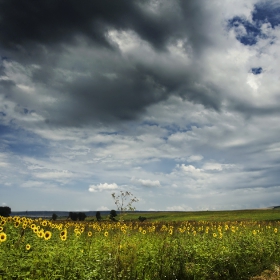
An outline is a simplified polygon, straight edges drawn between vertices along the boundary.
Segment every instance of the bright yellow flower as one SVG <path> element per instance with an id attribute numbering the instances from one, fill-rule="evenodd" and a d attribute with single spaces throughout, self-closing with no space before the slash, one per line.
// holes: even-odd
<path id="1" fill-rule="evenodd" d="M 68 235 L 67 234 L 67 229 L 64 229 L 64 230 L 60 232 L 60 237 Z"/>
<path id="2" fill-rule="evenodd" d="M 43 238 L 44 236 L 44 232 L 45 231 L 41 230 L 37 232 L 37 236 L 40 238 Z"/>
<path id="3" fill-rule="evenodd" d="M 142 234 L 146 234 L 146 230 L 144 230 L 143 229 Z"/>
<path id="4" fill-rule="evenodd" d="M 108 237 L 108 232 L 105 232 L 104 235 L 106 237 Z"/>
<path id="5" fill-rule="evenodd" d="M 88 233 L 89 238 L 91 235 L 92 237 L 92 232 L 90 230 Z"/>
<path id="6" fill-rule="evenodd" d="M 42 226 L 47 226 L 47 221 L 45 220 L 42 222 Z"/>
<path id="7" fill-rule="evenodd" d="M 49 240 L 51 238 L 52 234 L 50 231 L 46 231 L 44 234 L 44 238 L 45 240 Z"/>
<path id="8" fill-rule="evenodd" d="M 68 238 L 67 237 L 65 234 L 64 236 L 60 236 L 60 238 L 63 242 L 64 241 Z"/>
<path id="9" fill-rule="evenodd" d="M 21 222 L 17 220 L 14 224 L 14 227 L 17 228 L 19 227 L 20 223 Z"/>
<path id="10" fill-rule="evenodd" d="M 0 227 L 0 232 L 4 231 L 3 230 L 3 227 L 1 225 Z"/>
<path id="11" fill-rule="evenodd" d="M 217 236 L 217 234 L 215 233 L 213 233 L 213 237 L 216 238 Z"/>
<path id="12" fill-rule="evenodd" d="M 0 235 L 0 242 L 5 242 L 7 238 L 6 234 L 3 232 L 1 232 Z"/>
<path id="13" fill-rule="evenodd" d="M 31 246 L 32 245 L 28 244 L 26 246 L 26 250 L 30 250 Z"/>
<path id="14" fill-rule="evenodd" d="M 274 228 L 274 233 L 277 233 L 278 231 L 278 229 L 276 228 Z"/>

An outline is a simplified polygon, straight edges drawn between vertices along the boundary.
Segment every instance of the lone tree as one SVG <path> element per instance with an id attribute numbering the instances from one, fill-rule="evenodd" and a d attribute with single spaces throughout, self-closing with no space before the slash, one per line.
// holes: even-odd
<path id="1" fill-rule="evenodd" d="M 0 216 L 7 217 L 9 217 L 11 213 L 11 208 L 7 206 L 1 206 L 0 209 Z"/>
<path id="2" fill-rule="evenodd" d="M 100 221 L 102 219 L 101 215 L 99 211 L 96 212 L 96 217 L 97 221 Z"/>
<path id="3" fill-rule="evenodd" d="M 55 219 L 56 221 L 58 217 L 56 213 L 53 213 L 52 216 L 51 220 L 55 221 Z"/>
<path id="4" fill-rule="evenodd" d="M 139 201 L 139 199 L 134 196 L 133 195 L 131 192 L 125 191 L 126 192 L 122 191 L 121 190 L 119 194 L 112 193 L 112 196 L 117 207 L 117 208 L 120 212 L 120 220 L 123 220 L 123 216 L 125 215 L 127 211 L 135 211 L 136 208 L 132 206 L 132 204 Z"/>
<path id="5" fill-rule="evenodd" d="M 141 221 L 142 222 L 146 220 L 148 218 L 140 216 L 139 215 L 139 219 L 138 217 L 139 221 Z"/>
<path id="6" fill-rule="evenodd" d="M 109 218 L 113 221 L 115 221 L 115 216 L 116 218 L 117 214 L 116 210 L 111 210 L 110 213 Z"/>

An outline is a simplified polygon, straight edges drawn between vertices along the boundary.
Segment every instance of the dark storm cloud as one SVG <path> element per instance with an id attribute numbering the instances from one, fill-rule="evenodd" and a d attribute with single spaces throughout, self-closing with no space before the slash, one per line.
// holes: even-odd
<path id="1" fill-rule="evenodd" d="M 59 44 L 74 40 L 76 35 L 83 35 L 94 42 L 102 45 L 109 46 L 106 36 L 106 32 L 111 26 L 120 29 L 133 29 L 143 38 L 148 41 L 155 47 L 162 48 L 170 38 L 170 34 L 174 32 L 174 20 L 171 24 L 170 19 L 175 20 L 172 16 L 167 20 L 161 15 L 155 16 L 145 11 L 139 7 L 139 4 L 144 4 L 148 1 L 128 1 L 124 0 L 114 1 L 107 0 L 97 1 L 88 1 L 84 0 L 79 2 L 72 0 L 67 1 L 57 0 L 44 1 L 20 0 L 4 0 L 0 2 L 1 18 L 1 22 L 0 29 L 1 37 L 0 41 L 3 46 L 10 48 L 18 46 L 25 46 L 29 43 L 46 45 L 51 44 Z"/>
<path id="2" fill-rule="evenodd" d="M 195 57 L 201 55 L 205 46 L 211 44 L 211 34 L 208 34 L 206 16 L 202 3 L 197 1 L 153 1 L 154 5 L 159 4 L 154 13 L 148 6 L 153 2 L 146 0 L 133 1 L 121 0 L 116 1 L 106 0 L 93 1 L 59 0 L 40 1 L 32 0 L 1 0 L 0 5 L 0 52 L 12 61 L 16 61 L 25 66 L 40 65 L 31 71 L 31 79 L 36 84 L 44 85 L 50 92 L 55 92 L 56 103 L 45 107 L 42 113 L 49 121 L 71 125 L 94 120 L 108 121 L 135 118 L 150 105 L 165 99 L 172 94 L 176 94 L 193 101 L 218 110 L 221 103 L 219 89 L 213 85 L 202 84 L 197 81 L 201 75 L 201 67 Z M 146 42 L 152 47 L 153 51 L 167 60 L 167 64 L 141 62 L 141 52 L 137 60 L 134 56 L 129 60 L 123 58 L 120 49 L 108 36 L 108 32 L 113 29 L 119 31 L 134 31 L 140 39 Z M 70 80 L 63 76 L 59 76 L 55 69 L 61 68 L 61 58 L 69 52 L 69 47 L 78 47 L 83 39 L 87 48 L 93 51 L 79 67 L 76 62 L 69 54 L 69 65 L 63 69 L 71 72 L 75 67 L 77 71 L 87 73 L 87 76 L 77 76 Z M 168 44 L 179 39 L 184 39 L 183 47 L 193 61 L 188 65 L 178 65 L 178 61 L 173 61 L 167 49 Z M 8 96 L 15 102 L 19 102 L 20 93 Z M 111 79 L 106 78 L 106 73 L 114 73 L 117 78 Z M 74 53 L 73 57 L 83 56 L 83 53 Z M 2 76 L 5 70 L 1 69 Z"/>

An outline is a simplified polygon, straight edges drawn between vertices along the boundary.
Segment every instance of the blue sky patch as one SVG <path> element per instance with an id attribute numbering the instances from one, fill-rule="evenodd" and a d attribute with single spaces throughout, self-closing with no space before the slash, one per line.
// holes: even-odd
<path id="1" fill-rule="evenodd" d="M 251 71 L 254 75 L 257 75 L 262 73 L 262 67 L 257 67 L 259 68 L 252 68 Z"/>
<path id="2" fill-rule="evenodd" d="M 45 156 L 48 152 L 47 141 L 40 138 L 36 135 L 27 131 L 19 129 L 15 129 L 10 126 L 2 125 L 0 123 L 0 135 L 1 139 L 5 141 L 5 150 L 19 155 L 34 156 Z"/>
<path id="3" fill-rule="evenodd" d="M 236 39 L 240 41 L 243 45 L 255 45 L 259 38 L 266 38 L 266 35 L 262 33 L 261 28 L 264 23 L 270 23 L 273 28 L 280 24 L 280 5 L 271 3 L 264 3 L 255 5 L 255 9 L 252 13 L 252 18 L 253 22 L 248 21 L 246 18 L 238 16 L 234 17 L 228 21 L 228 29 L 234 29 L 236 34 Z"/>
<path id="4" fill-rule="evenodd" d="M 280 4 L 276 3 L 272 3 L 268 1 L 267 2 L 256 5 L 255 8 L 254 12 L 252 14 L 253 21 L 261 23 L 265 22 L 269 22 L 273 28 L 278 25 L 280 24 Z"/>

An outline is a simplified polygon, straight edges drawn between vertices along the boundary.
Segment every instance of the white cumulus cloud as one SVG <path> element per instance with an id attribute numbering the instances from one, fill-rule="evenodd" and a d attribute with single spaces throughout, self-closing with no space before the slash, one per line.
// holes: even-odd
<path id="1" fill-rule="evenodd" d="M 105 190 L 113 190 L 118 189 L 118 185 L 115 183 L 110 184 L 106 183 L 101 183 L 97 185 L 90 185 L 89 189 L 87 189 L 91 192 L 95 192 Z"/>
<path id="2" fill-rule="evenodd" d="M 148 187 L 160 187 L 161 185 L 159 180 L 150 180 L 140 179 L 132 178 L 131 181 L 136 184 L 140 184 L 141 186 Z"/>

